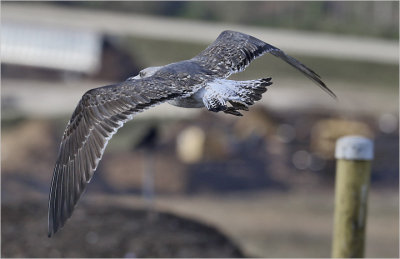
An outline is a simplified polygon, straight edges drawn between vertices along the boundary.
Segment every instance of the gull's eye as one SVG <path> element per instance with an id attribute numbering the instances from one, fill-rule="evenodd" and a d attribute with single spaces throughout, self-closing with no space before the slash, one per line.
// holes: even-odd
<path id="1" fill-rule="evenodd" d="M 140 77 L 144 77 L 145 76 L 145 72 L 141 71 L 140 70 L 139 75 Z"/>

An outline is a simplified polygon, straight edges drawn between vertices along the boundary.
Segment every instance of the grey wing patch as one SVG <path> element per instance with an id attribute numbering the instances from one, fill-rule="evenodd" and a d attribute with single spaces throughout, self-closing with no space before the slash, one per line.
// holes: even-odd
<path id="1" fill-rule="evenodd" d="M 313 81 L 325 91 L 333 97 L 336 98 L 335 94 L 324 84 L 320 78 L 320 76 L 300 62 L 284 53 L 283 51 L 252 36 L 243 33 L 232 31 L 225 31 L 220 34 L 216 40 L 197 56 L 192 59 L 216 74 L 219 78 L 226 78 L 232 74 L 242 71 L 249 65 L 252 60 L 269 52 L 275 56 L 280 58 L 301 72 Z"/>
<path id="2" fill-rule="evenodd" d="M 221 77 L 225 78 L 229 76 L 233 73 L 239 72 L 245 69 L 253 59 L 271 50 L 273 47 L 249 35 L 243 33 L 232 31 L 224 31 L 219 35 L 217 39 L 198 55 L 192 59 L 200 63 Z"/>
<path id="3" fill-rule="evenodd" d="M 49 237 L 62 227 L 71 214 L 86 186 L 90 181 L 102 156 L 108 141 L 124 123 L 132 118 L 133 114 L 140 112 L 154 105 L 174 98 L 183 94 L 175 89 L 167 88 L 163 82 L 150 79 L 144 79 L 125 82 L 120 84 L 93 89 L 84 94 L 77 106 L 64 132 L 53 174 L 51 185 L 48 208 L 48 233 Z"/>

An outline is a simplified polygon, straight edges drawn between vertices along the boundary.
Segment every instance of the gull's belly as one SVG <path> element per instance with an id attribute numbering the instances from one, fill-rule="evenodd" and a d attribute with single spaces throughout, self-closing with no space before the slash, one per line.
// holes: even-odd
<path id="1" fill-rule="evenodd" d="M 169 104 L 180 107 L 189 108 L 200 108 L 204 107 L 203 97 L 205 92 L 205 88 L 204 87 L 200 89 L 192 95 L 188 97 L 182 98 L 176 98 L 170 101 L 168 101 Z"/>

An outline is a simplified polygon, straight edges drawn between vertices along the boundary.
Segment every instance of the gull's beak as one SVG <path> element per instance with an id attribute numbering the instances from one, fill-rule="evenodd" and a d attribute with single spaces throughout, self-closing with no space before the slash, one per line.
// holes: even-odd
<path id="1" fill-rule="evenodd" d="M 130 77 L 126 80 L 133 80 L 140 79 L 140 77 L 141 76 L 137 75 L 133 77 Z"/>

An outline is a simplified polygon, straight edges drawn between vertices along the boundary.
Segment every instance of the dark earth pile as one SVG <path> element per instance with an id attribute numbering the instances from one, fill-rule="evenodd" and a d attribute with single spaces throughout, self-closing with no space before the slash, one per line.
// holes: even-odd
<path id="1" fill-rule="evenodd" d="M 68 221 L 66 226 L 52 238 L 47 238 L 47 211 L 46 204 L 41 204 L 37 202 L 25 202 L 17 206 L 10 204 L 2 205 L 2 219 L 1 257 L 8 257 L 145 257 L 243 257 L 241 251 L 226 237 L 214 228 L 197 222 L 167 213 L 149 213 L 144 210 L 123 208 L 115 206 L 102 206 L 85 204 L 76 210 L 72 218 Z"/>

